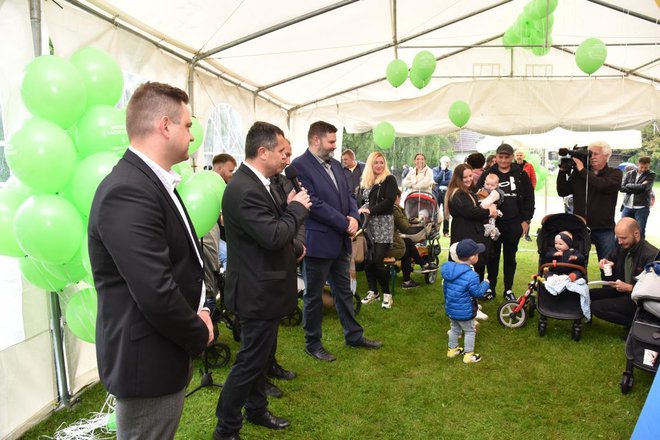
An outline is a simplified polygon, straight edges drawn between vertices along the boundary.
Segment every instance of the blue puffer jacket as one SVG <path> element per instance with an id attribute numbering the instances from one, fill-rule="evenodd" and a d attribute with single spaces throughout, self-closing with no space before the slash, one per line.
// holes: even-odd
<path id="1" fill-rule="evenodd" d="M 445 298 L 445 310 L 448 317 L 455 320 L 462 321 L 473 319 L 476 315 L 477 307 L 476 299 L 484 296 L 490 284 L 486 281 L 480 282 L 478 274 L 467 264 L 461 264 L 453 262 L 445 262 L 441 268 L 441 274 L 443 278 L 443 287 Z"/>

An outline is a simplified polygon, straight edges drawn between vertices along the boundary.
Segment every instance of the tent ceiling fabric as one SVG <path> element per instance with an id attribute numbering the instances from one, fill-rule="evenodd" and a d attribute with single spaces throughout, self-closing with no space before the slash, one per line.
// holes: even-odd
<path id="1" fill-rule="evenodd" d="M 600 130 L 639 128 L 660 114 L 660 9 L 654 0 L 559 0 L 552 33 L 553 49 L 541 58 L 522 48 L 504 49 L 501 36 L 523 10 L 529 0 L 277 0 L 224 0 L 220 3 L 209 0 L 174 1 L 170 0 L 65 0 L 72 5 L 89 7 L 113 22 L 128 26 L 186 59 L 196 59 L 201 54 L 212 54 L 198 62 L 289 113 L 290 129 L 301 115 L 305 120 L 321 114 L 350 130 L 365 131 L 384 119 L 393 123 L 399 135 L 448 132 L 456 129 L 448 121 L 446 110 L 454 99 L 466 100 L 474 111 L 467 127 L 487 134 L 540 133 L 561 125 L 567 129 Z M 419 91 L 408 81 L 395 90 L 385 79 L 385 67 L 396 55 L 410 66 L 415 55 L 424 48 L 432 52 L 439 61 L 430 85 Z M 590 37 L 598 37 L 608 45 L 607 63 L 590 78 L 577 67 L 573 53 L 581 42 Z M 304 141 L 302 127 L 292 140 Z"/>

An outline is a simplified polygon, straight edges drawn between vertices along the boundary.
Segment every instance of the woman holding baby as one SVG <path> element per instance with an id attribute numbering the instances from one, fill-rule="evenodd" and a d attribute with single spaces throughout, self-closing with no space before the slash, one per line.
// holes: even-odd
<path id="1" fill-rule="evenodd" d="M 484 224 L 488 223 L 488 219 L 497 217 L 497 208 L 495 202 L 485 209 L 480 206 L 476 196 L 472 191 L 472 168 L 466 164 L 460 164 L 454 170 L 452 178 L 448 186 L 445 202 L 445 218 L 452 217 L 450 232 L 450 240 L 452 244 L 468 238 L 478 243 L 483 243 L 486 247 L 486 252 L 479 255 L 479 260 L 474 266 L 475 271 L 479 274 L 480 280 L 483 280 L 489 248 L 490 239 L 485 236 Z"/>

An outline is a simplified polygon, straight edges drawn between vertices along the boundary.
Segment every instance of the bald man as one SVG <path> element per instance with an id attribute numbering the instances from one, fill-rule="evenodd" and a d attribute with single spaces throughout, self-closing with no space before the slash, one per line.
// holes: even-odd
<path id="1" fill-rule="evenodd" d="M 599 267 L 603 270 L 606 265 L 612 265 L 612 275 L 602 279 L 611 282 L 607 286 L 590 290 L 592 314 L 606 321 L 629 327 L 634 317 L 636 306 L 630 296 L 637 277 L 643 270 L 646 264 L 655 261 L 658 255 L 658 249 L 641 238 L 641 231 L 637 222 L 631 218 L 623 218 L 616 224 L 615 233 L 617 244 L 613 252 L 608 257 L 599 260 Z"/>

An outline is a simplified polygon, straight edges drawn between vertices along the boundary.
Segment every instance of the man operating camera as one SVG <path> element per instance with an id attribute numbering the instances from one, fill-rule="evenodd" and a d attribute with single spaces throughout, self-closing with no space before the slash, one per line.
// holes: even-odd
<path id="1" fill-rule="evenodd" d="M 622 172 L 615 168 L 610 168 L 607 164 L 611 154 L 611 147 L 605 141 L 595 141 L 588 146 L 588 152 L 574 150 L 570 152 L 574 166 L 569 169 L 561 167 L 557 177 L 557 192 L 562 198 L 573 194 L 573 213 L 584 217 L 591 230 L 591 241 L 595 245 L 599 260 L 604 258 L 612 252 L 616 245 L 614 233 L 614 216 L 618 193 L 621 186 Z"/>

